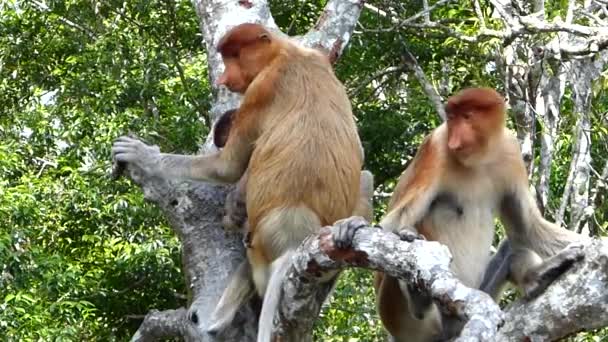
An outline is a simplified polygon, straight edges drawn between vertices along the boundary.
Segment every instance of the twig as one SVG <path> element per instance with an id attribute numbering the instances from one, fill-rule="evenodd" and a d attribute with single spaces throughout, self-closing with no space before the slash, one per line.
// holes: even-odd
<path id="1" fill-rule="evenodd" d="M 485 21 L 483 15 L 479 1 L 480 0 L 473 0 L 474 4 L 474 9 L 479 21 L 480 28 L 483 30 L 486 29 Z"/>
<path id="2" fill-rule="evenodd" d="M 46 12 L 51 12 L 57 15 L 58 19 L 65 24 L 69 26 L 79 30 L 87 34 L 90 39 L 96 39 L 96 36 L 94 32 L 89 29 L 78 24 L 52 11 L 50 7 L 44 3 L 34 0 L 30 1 L 39 9 Z"/>
<path id="3" fill-rule="evenodd" d="M 389 74 L 396 73 L 400 72 L 404 70 L 403 66 L 392 66 L 385 69 L 377 71 L 369 76 L 362 82 L 356 82 L 360 84 L 353 90 L 349 92 L 349 97 L 353 97 L 357 95 L 371 82 Z"/>
<path id="4" fill-rule="evenodd" d="M 411 53 L 408 49 L 405 49 L 401 59 L 404 64 L 411 70 L 413 71 L 416 78 L 420 84 L 425 93 L 434 106 L 436 111 L 443 121 L 447 120 L 443 102 L 440 96 L 434 86 L 427 79 L 424 72 L 418 63 L 416 59 Z"/>

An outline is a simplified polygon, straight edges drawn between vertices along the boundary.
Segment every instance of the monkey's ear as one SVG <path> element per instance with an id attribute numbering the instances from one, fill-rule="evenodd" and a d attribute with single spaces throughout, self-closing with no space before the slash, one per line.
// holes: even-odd
<path id="1" fill-rule="evenodd" d="M 233 119 L 234 119 L 234 114 L 238 109 L 230 109 L 222 114 L 220 118 L 217 121 L 214 128 L 214 133 L 213 140 L 215 145 L 219 148 L 224 147 L 228 139 Z"/>

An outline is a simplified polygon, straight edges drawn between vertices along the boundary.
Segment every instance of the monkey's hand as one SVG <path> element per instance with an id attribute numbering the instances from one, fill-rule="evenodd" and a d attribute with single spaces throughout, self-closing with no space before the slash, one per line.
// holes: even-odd
<path id="1" fill-rule="evenodd" d="M 571 243 L 556 255 L 546 260 L 539 266 L 528 274 L 523 285 L 524 299 L 530 300 L 538 296 L 544 292 L 548 286 L 552 284 L 555 280 L 569 269 L 574 263 L 583 259 L 585 254 L 584 251 L 584 245 L 579 243 Z"/>
<path id="2" fill-rule="evenodd" d="M 115 140 L 112 149 L 112 157 L 118 162 L 130 163 L 142 169 L 146 174 L 153 175 L 158 174 L 161 158 L 160 150 L 158 146 L 149 146 L 137 139 L 126 136 L 122 136 Z"/>
<path id="3" fill-rule="evenodd" d="M 412 243 L 415 240 L 426 240 L 426 239 L 423 235 L 419 234 L 415 228 L 411 227 L 404 227 L 404 228 L 400 230 L 397 234 L 403 242 L 404 241 Z"/>
<path id="4" fill-rule="evenodd" d="M 370 225 L 363 217 L 358 216 L 355 216 L 337 221 L 333 225 L 338 226 L 338 231 L 336 235 L 334 235 L 334 243 L 337 248 L 342 249 L 346 249 L 351 247 L 354 236 L 357 230 Z"/>

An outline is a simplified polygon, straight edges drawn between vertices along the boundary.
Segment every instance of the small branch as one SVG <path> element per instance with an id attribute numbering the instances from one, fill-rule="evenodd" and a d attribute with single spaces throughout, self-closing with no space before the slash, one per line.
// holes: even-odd
<path id="1" fill-rule="evenodd" d="M 425 23 L 429 23 L 430 21 L 430 11 L 428 3 L 428 0 L 422 0 L 423 4 L 424 20 Z"/>
<path id="2" fill-rule="evenodd" d="M 298 7 L 298 8 L 289 26 L 286 31 L 286 33 L 288 36 L 292 35 L 292 31 L 298 18 L 301 14 L 304 6 L 305 6 L 306 2 L 307 1 L 303 0 Z"/>
<path id="3" fill-rule="evenodd" d="M 187 310 L 183 308 L 175 310 L 170 310 L 162 311 L 153 310 L 145 316 L 144 320 L 136 332 L 131 339 L 131 342 L 148 341 L 152 341 L 165 338 L 178 337 L 184 336 L 185 325 L 187 321 Z"/>
<path id="4" fill-rule="evenodd" d="M 418 63 L 416 59 L 409 50 L 405 49 L 405 51 L 401 58 L 403 63 L 411 70 L 414 72 L 415 77 L 416 77 L 425 93 L 434 106 L 436 111 L 443 121 L 445 121 L 447 117 L 445 111 L 443 102 L 440 95 L 435 88 L 427 78 L 424 72 Z"/>
<path id="5" fill-rule="evenodd" d="M 487 29 L 481 30 L 480 29 L 476 35 L 469 35 L 463 34 L 450 27 L 437 22 L 432 22 L 428 23 L 403 23 L 401 26 L 409 28 L 413 28 L 418 30 L 423 29 L 432 29 L 439 30 L 443 32 L 449 36 L 460 40 L 465 42 L 472 43 L 478 43 L 486 40 L 492 38 L 497 38 L 505 40 L 510 37 L 507 33 L 500 31 Z M 368 30 L 373 33 L 375 30 Z M 377 30 L 375 31 L 384 31 L 382 30 Z"/>
<path id="6" fill-rule="evenodd" d="M 526 29 L 534 33 L 566 32 L 577 36 L 588 37 L 599 35 L 604 35 L 608 33 L 606 29 L 601 27 L 590 27 L 582 25 L 565 23 L 563 22 L 556 22 L 550 23 L 539 19 L 531 15 L 532 16 L 524 16 L 518 17 L 519 23 Z"/>
<path id="7" fill-rule="evenodd" d="M 395 19 L 390 20 L 396 25 L 391 27 L 378 29 L 371 29 L 365 31 L 372 32 L 392 32 L 402 27 L 407 27 L 409 24 L 422 17 L 426 17 L 432 10 L 453 0 L 440 0 L 440 1 L 418 13 L 402 21 L 399 21 Z M 367 8 L 371 9 L 384 17 L 387 13 L 373 6 L 369 5 Z M 424 24 L 433 24 L 430 20 Z"/>
<path id="8" fill-rule="evenodd" d="M 565 214 L 570 196 L 573 186 L 574 174 L 575 176 L 577 161 L 577 155 L 576 154 L 571 162 L 567 178 L 565 184 L 563 193 L 561 199 L 559 210 L 555 218 L 555 221 L 562 226 L 566 227 L 568 226 L 564 220 Z"/>
<path id="9" fill-rule="evenodd" d="M 607 160 L 601 174 L 596 176 L 598 177 L 596 183 L 594 187 L 590 192 L 589 205 L 584 212 L 584 216 L 583 220 L 585 221 L 589 220 L 594 215 L 596 210 L 599 205 L 599 200 L 601 196 L 598 196 L 601 192 L 606 190 L 608 187 L 608 162 Z M 598 232 L 591 230 L 591 234 Z"/>
<path id="10" fill-rule="evenodd" d="M 81 31 L 87 35 L 92 40 L 96 39 L 95 33 L 89 29 L 53 12 L 45 3 L 34 0 L 32 0 L 32 4 L 42 11 L 54 13 L 61 22 L 71 27 Z"/>
<path id="11" fill-rule="evenodd" d="M 485 21 L 483 15 L 479 1 L 480 0 L 474 0 L 474 9 L 477 17 L 479 21 L 480 29 L 482 30 L 486 29 Z"/>
<path id="12" fill-rule="evenodd" d="M 353 90 L 349 92 L 349 96 L 353 97 L 359 94 L 367 85 L 373 81 L 383 77 L 390 74 L 397 73 L 404 71 L 404 68 L 400 66 L 392 66 L 385 69 L 376 72 L 372 74 L 364 80 L 360 82 L 358 86 Z"/>
<path id="13" fill-rule="evenodd" d="M 574 10 L 576 6 L 576 0 L 568 0 L 568 4 L 565 21 L 567 23 L 572 23 L 574 16 Z"/>
<path id="14" fill-rule="evenodd" d="M 336 232 L 336 227 L 325 227 L 319 235 L 311 236 L 298 249 L 293 257 L 293 265 L 287 272 L 280 295 L 280 304 L 274 319 L 274 337 L 291 341 L 290 337 L 298 336 L 298 341 L 309 341 L 312 327 L 312 320 L 306 317 L 316 317 L 320 306 L 331 287 L 331 282 L 327 282 L 327 275 L 346 267 L 361 267 L 384 272 L 391 276 L 416 284 L 430 293 L 443 312 L 458 316 L 466 323 L 458 341 L 479 340 L 490 341 L 502 323 L 503 315 L 496 303 L 486 294 L 475 289 L 468 288 L 458 281 L 449 269 L 451 258 L 448 248 L 438 243 L 419 240 L 412 243 L 403 242 L 394 234 L 370 227 L 362 228 L 356 232 L 351 249 L 343 250 L 335 248 L 332 233 Z"/>
<path id="15" fill-rule="evenodd" d="M 180 63 L 179 57 L 177 51 L 179 39 L 177 35 L 177 17 L 175 11 L 175 4 L 173 0 L 165 1 L 167 10 L 170 15 L 172 25 L 171 36 L 171 42 L 168 50 L 178 73 L 179 78 L 185 91 L 186 98 L 197 111 L 207 127 L 211 127 L 212 123 L 212 119 L 209 114 L 209 113 L 204 110 L 202 104 L 193 96 L 191 88 L 185 76 L 184 70 Z M 163 42 L 160 38 L 161 44 L 168 44 Z"/>
<path id="16" fill-rule="evenodd" d="M 406 19 L 399 24 L 405 24 L 410 23 L 416 20 L 421 17 L 423 17 L 427 18 L 431 11 L 438 7 L 448 3 L 453 0 L 441 0 L 430 6 L 425 6 L 424 10 Z"/>

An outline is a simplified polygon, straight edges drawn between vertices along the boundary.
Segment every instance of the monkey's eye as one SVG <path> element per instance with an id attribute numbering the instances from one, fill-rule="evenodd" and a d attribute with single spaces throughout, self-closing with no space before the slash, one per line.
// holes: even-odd
<path id="1" fill-rule="evenodd" d="M 471 118 L 471 113 L 469 112 L 463 112 L 461 115 L 463 119 L 468 120 Z"/>

